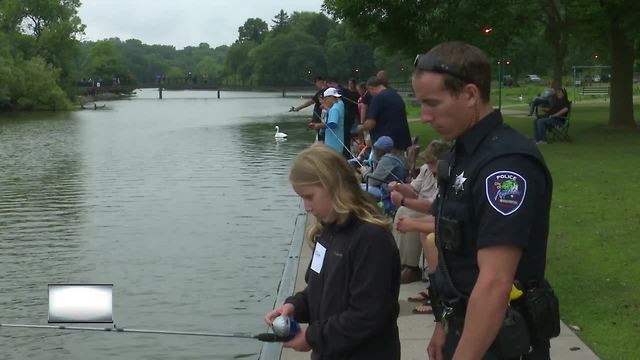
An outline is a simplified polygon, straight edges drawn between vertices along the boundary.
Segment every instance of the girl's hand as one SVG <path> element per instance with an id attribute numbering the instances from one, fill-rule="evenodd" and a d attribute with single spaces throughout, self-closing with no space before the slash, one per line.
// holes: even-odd
<path id="1" fill-rule="evenodd" d="M 264 318 L 265 321 L 268 326 L 272 327 L 273 321 L 276 317 L 280 316 L 284 316 L 292 318 L 295 312 L 295 308 L 294 305 L 287 303 L 272 311 L 266 314 Z"/>
<path id="2" fill-rule="evenodd" d="M 300 327 L 298 332 L 293 339 L 283 344 L 284 348 L 291 348 L 299 352 L 307 352 L 311 350 L 311 346 L 307 343 L 305 333 L 306 335 L 306 327 Z"/>

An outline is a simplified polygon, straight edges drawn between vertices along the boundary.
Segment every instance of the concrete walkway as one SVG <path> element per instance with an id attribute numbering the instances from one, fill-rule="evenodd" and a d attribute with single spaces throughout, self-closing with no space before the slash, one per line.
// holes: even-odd
<path id="1" fill-rule="evenodd" d="M 418 315 L 411 312 L 416 303 L 407 302 L 408 297 L 424 289 L 425 283 L 421 282 L 415 282 L 410 284 L 402 285 L 399 293 L 400 312 L 398 320 L 403 360 L 427 360 L 426 348 L 431 335 L 434 329 L 433 315 Z M 551 340 L 551 358 L 555 360 L 595 360 L 599 359 L 563 322 L 560 336 Z M 303 244 L 298 267 L 295 291 L 303 289 L 305 285 L 304 276 L 312 254 L 309 246 Z M 310 359 L 310 353 L 298 353 L 289 349 L 283 349 L 281 357 L 282 360 L 295 360 Z"/>

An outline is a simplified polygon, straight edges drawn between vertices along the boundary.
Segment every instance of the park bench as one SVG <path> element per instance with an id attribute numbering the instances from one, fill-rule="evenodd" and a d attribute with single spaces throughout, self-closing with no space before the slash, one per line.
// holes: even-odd
<path id="1" fill-rule="evenodd" d="M 606 99 L 609 94 L 609 87 L 605 87 L 599 86 L 601 87 L 583 87 L 582 90 L 582 95 L 604 95 L 606 101 Z"/>

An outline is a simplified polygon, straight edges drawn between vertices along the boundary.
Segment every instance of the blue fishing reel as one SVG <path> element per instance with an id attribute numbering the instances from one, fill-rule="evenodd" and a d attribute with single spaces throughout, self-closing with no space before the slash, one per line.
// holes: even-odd
<path id="1" fill-rule="evenodd" d="M 297 322 L 289 317 L 283 316 L 278 316 L 273 320 L 272 327 L 274 334 L 280 338 L 285 339 L 285 341 L 289 341 L 295 337 L 299 330 L 299 326 Z"/>

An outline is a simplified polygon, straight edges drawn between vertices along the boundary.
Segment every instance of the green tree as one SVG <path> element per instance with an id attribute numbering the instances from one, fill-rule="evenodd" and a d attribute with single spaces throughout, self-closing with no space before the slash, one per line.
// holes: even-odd
<path id="1" fill-rule="evenodd" d="M 83 33 L 85 28 L 77 14 L 77 10 L 80 5 L 80 0 L 20 0 L 21 7 L 19 15 L 20 21 L 18 27 L 12 30 L 18 33 L 17 37 L 23 37 L 21 43 L 28 46 L 22 49 L 26 59 L 37 56 L 61 70 L 61 79 L 67 89 L 72 82 L 71 77 L 75 58 L 78 54 L 78 45 L 77 36 Z M 12 2 L 17 0 L 3 0 L 7 2 Z"/>
<path id="2" fill-rule="evenodd" d="M 185 74 L 184 70 L 176 66 L 173 66 L 168 69 L 166 74 L 166 78 L 169 84 L 179 84 L 184 83 L 185 75 Z"/>
<path id="3" fill-rule="evenodd" d="M 224 64 L 224 72 L 227 77 L 226 84 L 237 85 L 241 84 L 245 86 L 250 79 L 253 67 L 253 61 L 249 55 L 250 51 L 258 45 L 252 41 L 245 41 L 243 42 L 237 42 L 232 45 L 226 53 Z"/>
<path id="4" fill-rule="evenodd" d="M 60 70 L 49 64 L 43 59 L 38 56 L 28 60 L 0 60 L 0 83 L 4 84 L 0 89 L 0 106 L 6 109 L 25 110 L 67 110 L 72 107 L 65 93 L 58 85 Z"/>
<path id="5" fill-rule="evenodd" d="M 310 35 L 321 45 L 325 45 L 329 31 L 336 27 L 336 22 L 330 19 L 325 15 L 321 13 L 307 12 L 294 12 L 291 16 L 289 22 L 291 30 L 304 32 Z"/>
<path id="6" fill-rule="evenodd" d="M 294 32 L 286 33 L 267 38 L 261 45 L 252 50 L 251 57 L 255 59 L 254 74 L 253 78 L 259 83 L 268 85 L 285 86 L 295 83 L 300 83 L 307 77 L 309 73 L 314 74 L 323 73 L 325 69 L 325 59 L 322 48 L 312 36 L 301 32 L 295 31 Z"/>
<path id="7" fill-rule="evenodd" d="M 260 18 L 249 18 L 244 24 L 238 28 L 239 37 L 238 40 L 240 42 L 248 41 L 252 41 L 259 44 L 263 41 L 268 32 L 268 24 Z"/>
<path id="8" fill-rule="evenodd" d="M 109 81 L 113 78 L 120 78 L 121 84 L 129 84 L 134 81 L 124 59 L 116 47 L 113 42 L 106 40 L 95 43 L 89 53 L 88 61 L 83 65 L 83 73 L 95 80 L 101 79 L 104 81 Z"/>
<path id="9" fill-rule="evenodd" d="M 274 35 L 276 35 L 282 32 L 286 32 L 288 30 L 289 26 L 289 20 L 290 20 L 288 15 L 282 8 L 279 13 L 275 15 L 274 19 L 272 21 L 274 25 L 273 25 L 271 30 Z"/>
<path id="10" fill-rule="evenodd" d="M 633 78 L 635 49 L 640 38 L 640 30 L 637 26 L 636 16 L 640 11 L 640 3 L 633 0 L 590 0 L 582 3 L 581 7 L 576 6 L 573 11 L 577 25 L 577 37 L 582 41 L 601 43 L 607 43 L 611 62 L 611 82 L 609 116 L 608 124 L 613 127 L 630 128 L 636 128 L 633 105 Z"/>
<path id="11" fill-rule="evenodd" d="M 372 71 L 367 73 L 362 73 L 366 77 L 362 80 L 366 80 L 367 76 L 375 75 L 377 69 L 384 69 L 388 74 L 391 83 L 397 82 L 400 83 L 405 83 L 410 82 L 410 76 L 412 72 L 414 58 L 408 57 L 401 52 L 389 52 L 387 48 L 379 47 L 375 49 L 373 56 L 376 65 Z"/>
<path id="12" fill-rule="evenodd" d="M 369 75 L 375 75 L 376 67 L 374 61 L 373 50 L 368 44 L 363 41 L 358 39 L 348 26 L 344 24 L 340 24 L 335 27 L 328 33 L 325 45 L 325 55 L 328 60 L 327 75 L 338 78 L 344 82 L 350 78 L 354 78 L 365 81 Z"/>
<path id="13" fill-rule="evenodd" d="M 450 40 L 461 40 L 478 45 L 495 58 L 504 58 L 508 51 L 513 48 L 512 39 L 526 39 L 528 30 L 532 29 L 540 18 L 544 19 L 546 37 L 552 51 L 553 78 L 559 81 L 564 72 L 563 68 L 571 32 L 588 44 L 602 35 L 608 37 L 612 64 L 610 126 L 635 127 L 632 103 L 632 79 L 635 41 L 640 37 L 640 30 L 635 23 L 635 15 L 640 13 L 640 2 L 633 0 L 543 0 L 536 2 L 520 0 L 453 0 L 444 2 L 433 0 L 420 0 L 393 2 L 382 0 L 325 0 L 323 6 L 331 14 L 353 25 L 358 32 L 372 38 L 391 49 L 397 49 L 406 53 L 423 52 L 440 42 Z M 489 36 L 480 36 L 482 28 Z"/>
<path id="14" fill-rule="evenodd" d="M 204 84 L 216 85 L 220 83 L 222 78 L 223 66 L 219 63 L 212 57 L 203 57 L 198 63 L 195 67 L 195 76 L 198 76 Z"/>
<path id="15" fill-rule="evenodd" d="M 323 6 L 328 13 L 350 24 L 361 37 L 373 39 L 375 43 L 382 45 L 393 51 L 397 50 L 413 55 L 424 52 L 442 41 L 461 40 L 483 45 L 484 49 L 493 54 L 500 54 L 507 46 L 509 39 L 526 29 L 523 23 L 528 17 L 521 15 L 528 13 L 529 7 L 511 0 L 452 0 L 448 1 L 428 0 L 391 1 L 383 0 L 325 0 Z M 494 29 L 491 40 L 486 39 L 482 30 L 488 26 Z"/>
<path id="16" fill-rule="evenodd" d="M 72 94 L 73 72 L 78 51 L 78 42 L 76 37 L 83 32 L 84 26 L 77 15 L 79 0 L 1 0 L 0 5 L 0 56 L 2 60 L 0 95 L 0 107 L 6 109 L 35 110 L 68 108 L 69 104 L 67 99 L 60 100 L 60 94 L 65 98 L 65 93 L 62 89 L 66 89 L 68 94 Z"/>

